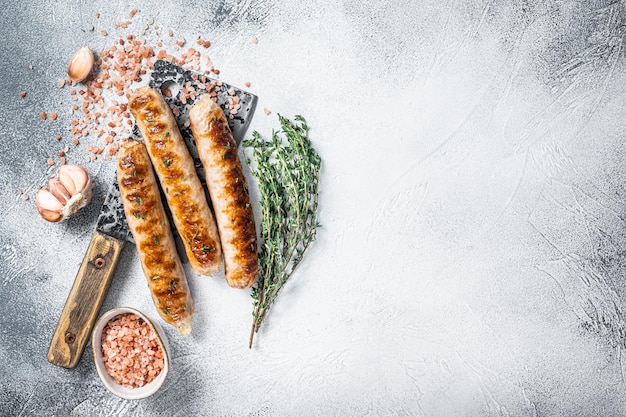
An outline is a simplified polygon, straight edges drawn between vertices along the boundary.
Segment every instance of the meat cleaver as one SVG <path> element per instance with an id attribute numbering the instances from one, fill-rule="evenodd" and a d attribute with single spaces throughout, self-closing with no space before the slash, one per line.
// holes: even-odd
<path id="1" fill-rule="evenodd" d="M 48 351 L 47 358 L 50 363 L 67 368 L 74 368 L 79 361 L 111 281 L 123 247 L 126 241 L 133 242 L 126 220 L 120 196 L 119 188 L 115 182 L 110 188 L 104 202 L 87 250 L 61 314 Z"/>
<path id="2" fill-rule="evenodd" d="M 78 364 L 90 335 L 110 284 L 122 250 L 126 242 L 134 243 L 126 221 L 118 185 L 114 183 L 110 187 L 104 202 L 92 237 L 63 309 L 48 351 L 47 358 L 50 363 L 67 368 L 73 368 Z M 194 86 L 199 91 L 211 78 L 190 71 L 164 60 L 155 61 L 150 82 L 151 87 L 166 93 L 164 97 L 168 104 L 177 108 L 180 114 L 177 119 L 181 133 L 193 159 L 200 179 L 204 183 L 204 172 L 191 131 L 187 124 L 189 110 L 194 101 L 180 99 L 180 92 L 184 87 Z M 231 113 L 226 107 L 233 92 L 239 97 L 240 109 L 228 121 L 237 144 L 243 139 L 256 107 L 257 97 L 250 93 L 225 83 L 221 82 L 213 88 L 216 93 L 217 103 L 223 108 L 227 116 Z M 134 131 L 135 136 L 139 136 L 136 127 Z"/>

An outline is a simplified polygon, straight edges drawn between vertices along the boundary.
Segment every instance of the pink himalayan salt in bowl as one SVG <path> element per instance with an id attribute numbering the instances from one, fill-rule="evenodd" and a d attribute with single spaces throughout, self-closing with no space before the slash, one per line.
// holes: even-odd
<path id="1" fill-rule="evenodd" d="M 163 330 L 145 315 L 137 310 L 127 307 L 119 307 L 104 313 L 95 326 L 92 336 L 92 346 L 97 373 L 106 388 L 119 397 L 130 400 L 145 398 L 155 393 L 163 385 L 169 370 L 168 345 Z"/>

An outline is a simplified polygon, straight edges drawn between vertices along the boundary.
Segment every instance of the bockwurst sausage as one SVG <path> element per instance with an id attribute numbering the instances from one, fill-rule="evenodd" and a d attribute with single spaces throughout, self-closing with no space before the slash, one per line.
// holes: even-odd
<path id="1" fill-rule="evenodd" d="M 250 203 L 246 181 L 238 155 L 236 144 L 223 111 L 206 93 L 192 107 L 189 114 L 191 128 L 205 172 L 207 185 L 215 213 L 224 257 L 226 281 L 231 287 L 246 288 L 254 283 L 258 268 L 257 244 L 254 217 Z"/>
<path id="2" fill-rule="evenodd" d="M 129 140 L 120 147 L 117 163 L 117 176 L 124 209 L 130 230 L 136 243 L 142 267 L 157 311 L 164 320 L 178 328 L 181 334 L 186 335 L 190 333 L 194 304 L 191 296 L 182 264 L 178 255 L 168 219 L 163 206 L 155 177 L 147 151 L 143 143 L 133 140 Z"/>
<path id="3" fill-rule="evenodd" d="M 161 95 L 149 87 L 142 87 L 133 93 L 129 101 L 129 107 L 144 138 L 149 155 L 171 211 L 175 226 L 182 239 L 191 268 L 198 275 L 210 275 L 221 268 L 222 254 L 215 220 L 209 208 L 203 188 L 195 170 L 193 160 L 183 140 L 172 112 Z"/>

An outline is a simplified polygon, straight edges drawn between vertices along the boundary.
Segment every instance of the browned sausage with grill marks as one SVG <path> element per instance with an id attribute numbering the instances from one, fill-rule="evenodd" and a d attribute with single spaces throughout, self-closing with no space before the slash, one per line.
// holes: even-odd
<path id="1" fill-rule="evenodd" d="M 224 259 L 226 280 L 231 287 L 246 288 L 252 285 L 256 278 L 258 267 L 257 243 L 254 217 L 248 194 L 248 189 L 237 150 L 237 146 L 223 111 L 206 93 L 192 106 L 189 116 L 193 134 L 206 175 L 206 179 L 217 222 Z"/>
<path id="2" fill-rule="evenodd" d="M 183 267 L 175 247 L 175 243 L 161 199 L 157 183 L 146 148 L 142 142 L 130 140 L 119 148 L 117 164 L 117 176 L 124 209 L 130 230 L 137 246 L 140 261 L 157 311 L 164 320 L 178 328 L 181 334 L 186 335 L 190 333 L 194 306 Z"/>
<path id="3" fill-rule="evenodd" d="M 148 152 L 166 198 L 176 228 L 182 239 L 191 268 L 198 275 L 210 275 L 221 268 L 222 254 L 217 227 L 207 202 L 204 190 L 195 170 L 193 160 L 185 144 L 171 110 L 161 95 L 150 87 L 143 87 L 134 92 L 129 101 L 129 107 L 144 138 Z"/>

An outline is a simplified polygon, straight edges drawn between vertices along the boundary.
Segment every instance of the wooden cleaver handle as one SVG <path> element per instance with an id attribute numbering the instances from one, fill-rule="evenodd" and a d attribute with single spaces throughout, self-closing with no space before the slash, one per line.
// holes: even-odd
<path id="1" fill-rule="evenodd" d="M 80 359 L 102 304 L 104 300 L 118 261 L 124 242 L 95 230 L 62 312 L 48 351 L 47 358 L 49 362 L 55 365 L 67 368 L 74 368 Z"/>

